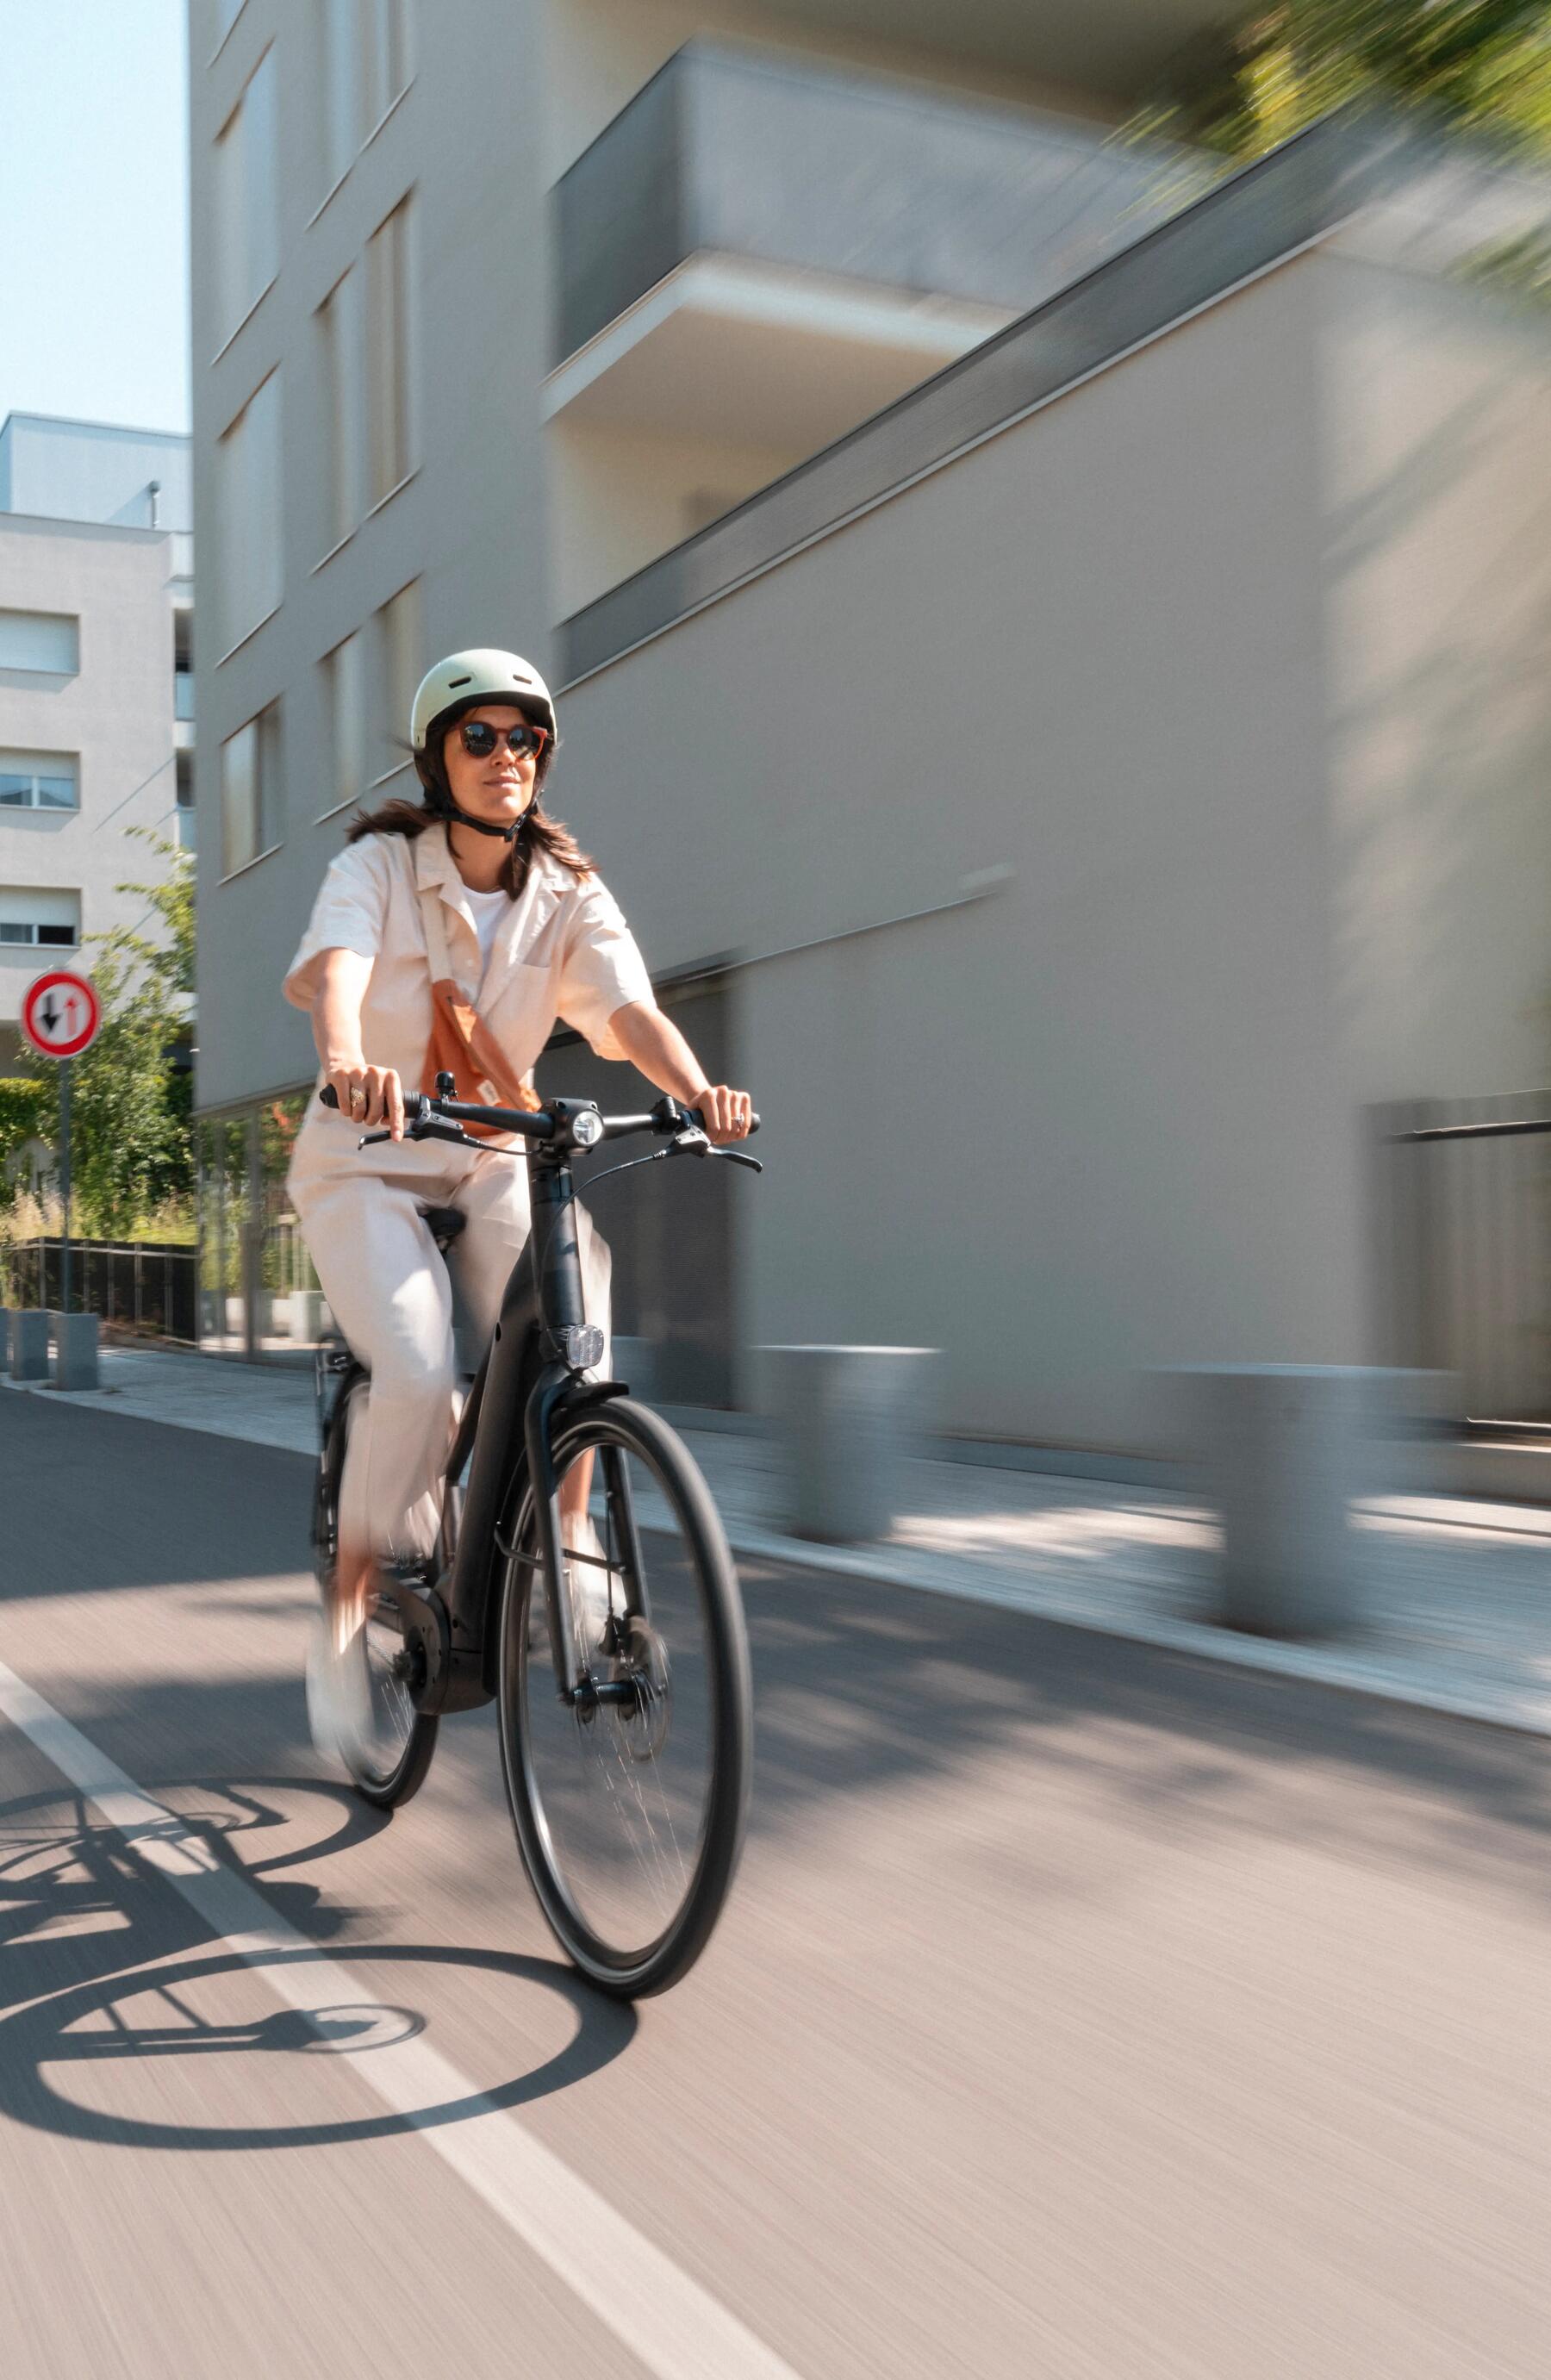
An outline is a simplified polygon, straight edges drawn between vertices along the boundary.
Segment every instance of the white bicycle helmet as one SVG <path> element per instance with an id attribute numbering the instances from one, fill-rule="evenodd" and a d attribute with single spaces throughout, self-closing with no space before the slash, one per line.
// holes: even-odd
<path id="1" fill-rule="evenodd" d="M 451 724 L 456 714 L 481 704 L 503 702 L 514 703 L 547 729 L 551 750 L 558 735 L 553 700 L 545 683 L 530 663 L 515 654 L 489 648 L 458 652 L 437 662 L 421 680 L 412 704 L 410 736 L 412 749 L 417 756 L 425 754 L 433 728 Z"/>

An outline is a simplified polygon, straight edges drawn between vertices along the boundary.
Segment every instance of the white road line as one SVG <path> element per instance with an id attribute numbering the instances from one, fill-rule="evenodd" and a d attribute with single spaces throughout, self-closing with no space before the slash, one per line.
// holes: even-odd
<path id="1" fill-rule="evenodd" d="M 659 2380 L 797 2380 L 792 2369 L 582 2180 L 420 2037 L 358 2053 L 333 2045 L 378 2098 L 414 2129 L 426 2110 L 467 2102 L 468 2119 L 423 2127 L 424 2141 Z M 371 1990 L 276 1915 L 257 1889 L 220 1862 L 176 1814 L 147 1793 L 18 1676 L 0 1661 L 0 1711 L 101 1813 L 136 1856 L 175 1888 L 215 1937 L 259 1971 L 279 1999 L 321 2024 L 325 2010 L 379 2005 Z M 277 1953 L 305 1955 L 275 1964 Z"/>

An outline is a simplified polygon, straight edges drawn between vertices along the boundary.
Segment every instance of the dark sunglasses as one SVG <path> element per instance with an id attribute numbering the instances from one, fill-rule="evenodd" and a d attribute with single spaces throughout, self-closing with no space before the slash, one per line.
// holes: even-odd
<path id="1" fill-rule="evenodd" d="M 465 751 L 472 758 L 486 759 L 492 755 L 503 738 L 514 757 L 539 756 L 549 739 L 547 730 L 526 723 L 502 731 L 484 721 L 466 720 L 459 722 L 459 730 Z"/>

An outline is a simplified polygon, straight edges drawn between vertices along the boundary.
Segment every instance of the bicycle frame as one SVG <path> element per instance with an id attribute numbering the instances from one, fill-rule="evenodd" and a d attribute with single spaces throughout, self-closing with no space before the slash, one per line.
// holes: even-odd
<path id="1" fill-rule="evenodd" d="M 478 1670 L 480 1702 L 495 1693 L 496 1630 L 503 1514 L 515 1527 L 523 1487 L 531 1481 L 552 1642 L 560 1648 L 563 1691 L 572 1698 L 581 1682 L 564 1581 L 558 1489 L 551 1448 L 552 1430 L 563 1413 L 626 1393 L 620 1383 L 588 1381 L 562 1353 L 560 1332 L 585 1321 L 576 1199 L 569 1147 L 530 1142 L 527 1153 L 531 1208 L 531 1235 L 506 1284 L 498 1323 L 445 1468 L 449 1495 L 470 1461 L 445 1598 L 450 1637 L 449 1686 L 459 1698 L 437 1706 L 459 1708 Z"/>

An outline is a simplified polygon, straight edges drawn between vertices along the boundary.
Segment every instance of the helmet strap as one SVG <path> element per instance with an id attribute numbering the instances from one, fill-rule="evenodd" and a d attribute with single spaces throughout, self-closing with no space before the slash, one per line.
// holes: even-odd
<path id="1" fill-rule="evenodd" d="M 466 826 L 482 834 L 499 838 L 510 844 L 515 839 L 534 806 L 533 802 L 509 825 L 504 827 L 472 816 L 462 809 L 449 795 L 436 801 L 435 811 L 449 821 Z"/>

